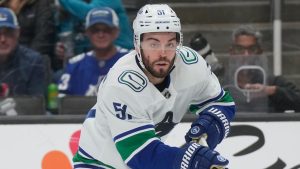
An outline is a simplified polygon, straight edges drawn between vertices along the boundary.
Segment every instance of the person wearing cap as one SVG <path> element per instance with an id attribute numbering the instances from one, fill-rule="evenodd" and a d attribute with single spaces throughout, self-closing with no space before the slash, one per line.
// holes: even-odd
<path id="1" fill-rule="evenodd" d="M 57 36 L 57 40 L 55 44 L 55 53 L 57 61 L 62 68 L 66 60 L 71 57 L 87 51 L 91 50 L 91 44 L 89 43 L 89 39 L 84 36 L 84 21 L 87 14 L 91 9 L 98 7 L 109 7 L 113 9 L 116 13 L 119 19 L 119 33 L 118 37 L 114 42 L 114 44 L 122 48 L 130 50 L 134 48 L 132 40 L 133 36 L 132 28 L 130 26 L 129 18 L 121 0 L 56 0 L 55 3 L 57 9 L 56 12 L 56 21 L 57 25 L 56 30 Z M 59 71 L 55 73 L 59 75 Z M 55 81 L 57 78 L 54 78 Z"/>
<path id="2" fill-rule="evenodd" d="M 119 35 L 115 41 L 116 45 L 129 50 L 133 49 L 134 47 L 132 40 L 133 34 L 132 27 L 131 29 L 130 24 L 128 16 L 121 0 L 58 0 L 60 5 L 62 8 L 73 16 L 75 20 L 78 19 L 82 21 L 90 10 L 94 8 L 101 7 L 109 7 L 113 9 L 116 13 L 119 19 L 119 27 L 120 31 Z"/>
<path id="3" fill-rule="evenodd" d="M 4 83 L 8 85 L 9 91 L 9 96 L 24 95 L 39 95 L 44 96 L 46 89 L 46 75 L 45 61 L 43 57 L 37 52 L 32 49 L 23 46 L 19 44 L 20 28 L 15 14 L 12 10 L 8 8 L 0 7 L 0 83 Z"/>
<path id="4" fill-rule="evenodd" d="M 17 16 L 20 28 L 20 32 L 19 43 L 25 46 L 37 51 L 50 60 L 51 60 L 51 68 L 56 70 L 58 66 L 55 61 L 54 54 L 55 28 L 53 10 L 53 0 L 0 0 L 0 6 L 10 8 L 15 14 Z"/>
<path id="5" fill-rule="evenodd" d="M 197 34 L 194 34 L 190 41 L 190 47 L 199 53 L 206 61 L 211 67 L 212 71 L 218 76 L 222 76 L 224 73 L 224 68 L 222 64 L 219 61 L 215 54 L 212 50 L 206 38 L 200 33 L 195 33 Z"/>
<path id="6" fill-rule="evenodd" d="M 72 95 L 91 96 L 96 95 L 97 90 L 97 86 L 108 72 L 117 60 L 128 52 L 127 50 L 119 48 L 113 44 L 114 40 L 118 37 L 119 33 L 119 23 L 118 18 L 114 10 L 110 8 L 106 7 L 93 8 L 88 14 L 87 13 L 85 26 L 86 30 L 86 35 L 90 41 L 93 47 L 93 49 L 87 53 L 83 53 L 70 59 L 67 64 L 64 72 L 60 78 L 58 88 L 59 88 L 60 96 L 68 95 Z"/>

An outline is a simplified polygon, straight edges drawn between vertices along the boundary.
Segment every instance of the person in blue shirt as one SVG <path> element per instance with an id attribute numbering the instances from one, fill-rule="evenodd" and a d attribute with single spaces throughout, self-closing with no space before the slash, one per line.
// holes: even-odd
<path id="1" fill-rule="evenodd" d="M 65 70 L 60 79 L 58 87 L 60 94 L 60 96 L 67 95 L 93 96 L 97 94 L 97 86 L 108 72 L 109 70 L 119 58 L 128 53 L 128 50 L 118 47 L 113 43 L 115 39 L 117 39 L 119 32 L 119 25 L 118 18 L 116 14 L 113 9 L 106 7 L 99 7 L 93 9 L 87 14 L 85 27 L 86 29 L 86 35 L 89 39 L 93 47 L 92 51 L 78 55 L 70 59 L 67 64 Z"/>

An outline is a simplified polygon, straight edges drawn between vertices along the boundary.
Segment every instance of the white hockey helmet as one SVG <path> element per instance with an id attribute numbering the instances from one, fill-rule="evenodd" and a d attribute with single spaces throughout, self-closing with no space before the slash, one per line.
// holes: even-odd
<path id="1" fill-rule="evenodd" d="M 143 33 L 154 32 L 176 32 L 178 37 L 179 48 L 182 44 L 182 41 L 183 37 L 182 37 L 180 20 L 177 16 L 175 12 L 166 4 L 148 4 L 144 6 L 143 6 L 138 12 L 136 17 L 133 22 L 134 38 L 134 43 L 135 47 L 139 49 L 140 47 L 141 36 Z"/>

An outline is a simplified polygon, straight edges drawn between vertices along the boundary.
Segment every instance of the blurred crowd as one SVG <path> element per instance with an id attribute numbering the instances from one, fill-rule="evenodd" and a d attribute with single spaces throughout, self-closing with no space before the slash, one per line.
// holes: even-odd
<path id="1" fill-rule="evenodd" d="M 11 96 L 15 97 L 24 96 L 40 96 L 45 98 L 48 110 L 57 108 L 56 100 L 59 92 L 63 94 L 88 96 L 95 95 L 95 89 L 98 84 L 118 58 L 125 54 L 133 48 L 133 35 L 131 25 L 121 0 L 79 0 L 75 1 L 63 0 L 0 0 L 0 79 L 1 87 L 0 94 L 1 98 Z M 88 11 L 99 9 L 92 13 L 88 14 Z"/>
<path id="2" fill-rule="evenodd" d="M 228 47 L 228 57 L 225 59 L 228 60 L 228 65 L 222 65 L 215 55 L 206 39 L 201 34 L 197 34 L 190 40 L 190 46 L 206 59 L 206 60 L 211 66 L 212 71 L 217 75 L 224 89 L 229 91 L 234 98 L 237 110 L 237 112 L 244 112 L 248 113 L 255 112 L 260 112 L 281 113 L 285 112 L 289 113 L 294 112 L 300 112 L 300 88 L 292 82 L 287 80 L 284 76 L 274 76 L 270 70 L 267 56 L 266 56 L 262 47 L 263 39 L 263 34 L 252 25 L 240 25 L 232 31 L 231 43 Z"/>
<path id="3" fill-rule="evenodd" d="M 134 48 L 132 27 L 125 9 L 121 0 L 0 0 L 0 97 L 4 98 L 10 96 L 22 96 L 26 95 L 43 97 L 46 102 L 46 108 L 52 114 L 57 113 L 58 103 L 57 99 L 67 95 L 84 96 L 96 96 L 98 85 L 118 59 Z M 296 85 L 280 76 L 272 76 L 268 69 L 261 45 L 262 41 L 260 32 L 248 25 L 243 25 L 232 32 L 232 43 L 229 47 L 229 65 L 225 65 L 219 61 L 208 41 L 200 32 L 195 34 L 190 40 L 189 46 L 203 56 L 215 74 L 220 78 L 222 82 L 236 97 L 238 111 L 264 111 L 271 112 L 300 111 L 300 91 Z M 14 105 L 10 100 L 9 104 Z"/>

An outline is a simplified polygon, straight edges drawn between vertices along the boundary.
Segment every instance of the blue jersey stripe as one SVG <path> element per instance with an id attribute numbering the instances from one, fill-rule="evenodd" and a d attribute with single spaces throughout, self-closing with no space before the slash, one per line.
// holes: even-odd
<path id="1" fill-rule="evenodd" d="M 73 160 L 74 168 L 85 168 L 87 167 L 91 169 L 102 169 L 103 167 L 111 169 L 115 169 L 115 168 L 109 165 L 95 159 L 81 148 L 80 146 L 79 149 L 77 153 L 74 156 L 72 160 Z"/>
<path id="2" fill-rule="evenodd" d="M 74 169 L 84 169 L 82 168 L 87 169 L 106 169 L 98 166 L 96 166 L 89 164 L 76 164 L 75 166 L 74 164 Z"/>
<path id="3" fill-rule="evenodd" d="M 91 159 L 95 159 L 80 147 L 78 148 L 80 149 L 78 149 L 80 153 L 87 157 Z"/>
<path id="4" fill-rule="evenodd" d="M 89 112 L 87 114 L 86 119 L 89 118 L 95 118 L 96 110 L 97 109 L 93 109 L 89 110 Z"/>
<path id="5" fill-rule="evenodd" d="M 224 90 L 222 88 L 221 91 L 219 95 L 213 98 L 198 104 L 194 104 L 197 106 L 201 107 L 206 104 L 212 102 L 213 102 L 221 98 L 224 94 Z"/>
<path id="6" fill-rule="evenodd" d="M 141 126 L 137 128 L 130 130 L 116 136 L 115 136 L 113 140 L 114 140 L 114 142 L 119 139 L 128 135 L 136 132 L 139 131 L 147 129 L 154 129 L 154 126 L 152 125 L 144 125 L 146 126 Z"/>

